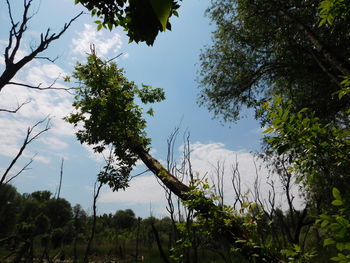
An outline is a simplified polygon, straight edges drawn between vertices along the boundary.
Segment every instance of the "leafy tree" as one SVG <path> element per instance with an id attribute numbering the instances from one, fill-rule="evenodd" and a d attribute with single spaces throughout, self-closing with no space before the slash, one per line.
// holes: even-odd
<path id="1" fill-rule="evenodd" d="M 17 213 L 19 212 L 21 203 L 21 196 L 17 193 L 16 188 L 8 184 L 0 185 L 0 237 L 6 237 L 12 234 L 15 228 L 17 221 Z"/>
<path id="2" fill-rule="evenodd" d="M 134 213 L 131 209 L 128 209 L 124 210 L 118 210 L 113 217 L 113 219 L 114 225 L 117 230 L 129 230 L 133 227 L 134 227 L 137 220 Z"/>
<path id="3" fill-rule="evenodd" d="M 112 145 L 116 158 L 110 165 L 110 169 L 105 169 L 103 173 L 99 174 L 99 180 L 104 183 L 108 183 L 113 190 L 124 188 L 128 185 L 129 175 L 138 158 L 135 149 L 141 146 L 147 148 L 150 142 L 145 133 L 146 121 L 142 118 L 143 109 L 133 101 L 137 97 L 145 104 L 157 102 L 164 99 L 164 92 L 160 89 L 154 89 L 145 85 L 140 89 L 134 83 L 127 80 L 123 75 L 123 70 L 117 68 L 116 63 L 107 63 L 101 60 L 95 55 L 89 55 L 86 65 L 78 64 L 75 72 L 73 76 L 82 84 L 77 91 L 76 99 L 73 105 L 77 111 L 65 119 L 69 122 L 72 123 L 77 127 L 78 123 L 83 123 L 83 129 L 77 130 L 77 137 L 80 142 L 93 145 L 96 152 L 102 152 L 108 145 Z M 146 112 L 151 115 L 153 114 L 151 109 Z"/>
<path id="4" fill-rule="evenodd" d="M 120 26 L 127 30 L 130 41 L 140 42 L 145 42 L 149 45 L 152 45 L 158 33 L 167 29 L 171 31 L 171 26 L 169 19 L 172 14 L 178 16 L 176 9 L 180 8 L 176 0 L 114 0 L 110 1 L 102 0 L 97 1 L 93 0 L 75 0 L 75 3 L 80 3 L 86 7 L 91 12 L 92 16 L 96 16 L 98 19 L 96 22 L 98 31 L 103 27 L 112 30 L 113 27 Z"/>
<path id="5" fill-rule="evenodd" d="M 49 191 L 36 191 L 32 193 L 31 192 L 31 197 L 35 199 L 40 202 L 44 202 L 50 200 L 52 193 Z"/>
<path id="6" fill-rule="evenodd" d="M 107 183 L 115 190 L 126 187 L 129 175 L 138 157 L 154 173 L 169 190 L 184 201 L 188 201 L 191 208 L 212 222 L 216 222 L 218 236 L 225 239 L 230 243 L 235 245 L 243 255 L 257 262 L 279 262 L 279 257 L 270 251 L 265 250 L 251 242 L 248 229 L 237 220 L 234 214 L 225 212 L 200 190 L 192 189 L 180 181 L 149 154 L 149 145 L 150 141 L 145 132 L 146 122 L 142 115 L 142 108 L 134 101 L 137 96 L 145 104 L 164 100 L 164 93 L 159 89 L 151 89 L 148 85 L 140 89 L 122 75 L 122 71 L 113 63 L 104 62 L 93 54 L 88 57 L 86 65 L 78 64 L 74 75 L 80 85 L 77 90 L 76 98 L 73 104 L 76 110 L 65 119 L 75 125 L 81 127 L 76 134 L 81 143 L 86 143 L 94 146 L 95 151 L 100 152 L 112 144 L 115 159 L 118 163 L 118 167 L 100 175 L 99 180 Z"/>
<path id="7" fill-rule="evenodd" d="M 70 203 L 66 200 L 61 198 L 57 199 L 54 198 L 47 201 L 43 209 L 45 213 L 48 217 L 50 220 L 51 224 L 53 228 L 61 228 L 69 222 L 72 218 L 72 209 Z"/>
<path id="8" fill-rule="evenodd" d="M 334 21 L 331 31 L 325 27 L 319 27 L 319 1 L 313 0 L 304 1 L 290 0 L 286 1 L 252 0 L 247 1 L 242 0 L 213 1 L 212 5 L 208 10 L 208 14 L 217 27 L 213 34 L 213 44 L 204 50 L 201 56 L 201 68 L 199 80 L 202 89 L 199 99 L 200 104 L 204 105 L 218 117 L 222 117 L 227 121 L 237 120 L 240 116 L 240 111 L 243 106 L 258 108 L 262 102 L 271 99 L 275 93 L 294 102 L 297 111 L 305 107 L 315 111 L 316 116 L 328 122 L 334 120 L 349 104 L 349 97 L 339 102 L 333 94 L 338 91 L 340 86 L 339 75 L 349 75 L 350 67 L 347 59 L 350 55 L 350 51 L 347 44 L 349 40 L 349 17 Z"/>
<path id="9" fill-rule="evenodd" d="M 324 207 L 331 203 L 332 197 L 330 189 L 335 186 L 345 193 L 349 187 L 350 177 L 350 163 L 349 154 L 350 150 L 349 131 L 347 127 L 342 125 L 336 125 L 332 123 L 323 124 L 317 116 L 313 112 L 306 108 L 303 109 L 294 114 L 294 105 L 289 101 L 285 101 L 280 97 L 276 97 L 270 103 L 266 103 L 264 108 L 271 123 L 270 127 L 264 132 L 270 134 L 265 139 L 267 151 L 273 151 L 278 155 L 284 154 L 288 156 L 290 166 L 288 169 L 297 175 L 297 182 L 302 183 L 307 197 L 313 201 L 316 207 Z M 349 194 L 346 194 L 346 198 L 350 198 Z"/>

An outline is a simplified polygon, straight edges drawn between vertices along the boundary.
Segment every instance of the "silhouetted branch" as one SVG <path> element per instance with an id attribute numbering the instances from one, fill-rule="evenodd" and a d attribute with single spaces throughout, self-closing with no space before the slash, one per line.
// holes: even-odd
<path id="1" fill-rule="evenodd" d="M 23 153 L 25 149 L 32 141 L 36 139 L 43 133 L 49 130 L 50 128 L 50 119 L 47 117 L 42 120 L 38 122 L 33 126 L 28 128 L 27 131 L 26 136 L 23 142 L 21 147 L 15 157 L 14 157 L 9 165 L 1 177 L 0 184 L 1 186 L 5 181 L 6 183 L 6 178 L 11 170 Z M 34 134 L 33 133 L 36 128 L 40 125 L 44 123 L 46 121 L 45 128 L 41 130 Z M 28 162 L 30 163 L 20 170 L 22 172 L 27 169 L 28 165 L 32 162 Z M 20 174 L 18 174 L 14 177 L 16 177 Z M 10 179 L 11 180 L 14 178 Z"/>
<path id="2" fill-rule="evenodd" d="M 36 58 L 41 58 L 50 59 L 45 57 L 37 56 L 41 53 L 47 49 L 50 43 L 60 38 L 77 18 L 83 14 L 83 12 L 80 13 L 69 21 L 70 22 L 64 24 L 63 28 L 57 33 L 51 33 L 49 27 L 45 33 L 41 33 L 40 38 L 40 42 L 37 47 L 32 49 L 30 53 L 22 58 L 18 62 L 14 62 L 16 56 L 20 48 L 24 33 L 25 33 L 28 27 L 28 22 L 32 17 L 35 13 L 31 16 L 28 16 L 28 12 L 31 6 L 33 0 L 28 1 L 24 0 L 24 9 L 21 21 L 19 22 L 15 22 L 12 13 L 11 6 L 9 0 L 6 0 L 11 26 L 9 33 L 8 45 L 6 46 L 4 54 L 5 65 L 5 69 L 0 77 L 0 92 L 7 84 L 12 84 L 19 85 L 14 83 L 10 83 L 11 79 L 15 76 L 20 69 L 24 67 L 27 63 Z M 26 86 L 22 84 L 21 86 Z"/>
<path id="3" fill-rule="evenodd" d="M 54 86 L 59 78 L 61 76 L 58 76 L 50 85 L 45 87 L 41 87 L 42 85 L 42 83 L 40 83 L 36 86 L 23 83 L 9 81 L 7 84 L 11 84 L 13 85 L 20 86 L 32 89 L 41 90 L 62 90 L 66 91 L 71 94 L 70 90 L 74 90 L 76 88 L 60 88 L 54 87 Z"/>
<path id="4" fill-rule="evenodd" d="M 6 180 L 5 184 L 7 184 L 14 179 L 23 172 L 30 169 L 29 167 L 32 162 L 33 162 L 36 155 L 36 153 L 29 161 L 29 162 L 24 165 L 19 172 L 18 172 L 14 175 L 10 177 L 10 178 Z"/>
<path id="5" fill-rule="evenodd" d="M 30 103 L 30 101 L 26 101 L 22 103 L 17 105 L 17 106 L 18 107 L 13 110 L 4 109 L 0 109 L 0 112 L 15 113 L 16 113 L 25 105 L 29 103 Z"/>

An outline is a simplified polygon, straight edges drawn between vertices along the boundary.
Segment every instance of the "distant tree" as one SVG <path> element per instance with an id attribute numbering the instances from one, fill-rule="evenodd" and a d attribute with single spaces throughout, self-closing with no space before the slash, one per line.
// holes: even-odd
<path id="1" fill-rule="evenodd" d="M 45 213 L 49 218 L 52 226 L 54 228 L 61 228 L 67 224 L 72 218 L 72 209 L 70 203 L 66 200 L 61 198 L 57 199 L 54 198 L 47 201 L 43 209 Z"/>
<path id="2" fill-rule="evenodd" d="M 16 188 L 11 185 L 7 184 L 8 185 L 0 185 L 0 238 L 8 237 L 14 232 L 17 221 L 17 214 L 19 213 L 21 206 L 21 195 L 17 192 Z"/>
<path id="3" fill-rule="evenodd" d="M 113 221 L 114 225 L 117 230 L 126 230 L 130 229 L 135 226 L 137 220 L 135 216 L 135 214 L 132 209 L 127 209 L 125 210 L 118 210 L 113 217 Z"/>
<path id="4" fill-rule="evenodd" d="M 46 201 L 50 200 L 50 198 L 52 194 L 50 191 L 44 190 L 46 191 L 36 191 L 32 193 L 31 192 L 31 197 L 32 197 L 38 201 L 44 203 Z"/>

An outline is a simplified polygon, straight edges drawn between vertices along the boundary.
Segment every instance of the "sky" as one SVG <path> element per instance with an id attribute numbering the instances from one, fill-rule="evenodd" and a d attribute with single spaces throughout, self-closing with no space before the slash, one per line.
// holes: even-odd
<path id="1" fill-rule="evenodd" d="M 74 83 L 63 83 L 63 77 L 68 76 L 73 72 L 76 62 L 84 62 L 91 44 L 95 45 L 98 56 L 109 59 L 121 54 L 116 61 L 119 67 L 124 68 L 126 77 L 139 85 L 144 84 L 165 89 L 166 100 L 154 106 L 155 117 L 146 117 L 148 123 L 147 132 L 152 141 L 152 154 L 164 164 L 167 157 L 167 140 L 176 127 L 180 128 L 174 151 L 174 157 L 177 164 L 181 162 L 184 134 L 190 134 L 191 159 L 193 170 L 201 176 L 206 174 L 211 179 L 215 173 L 218 161 L 224 169 L 225 195 L 228 203 L 232 202 L 233 196 L 231 184 L 232 167 L 237 161 L 245 189 L 252 188 L 255 176 L 259 173 L 261 186 L 267 192 L 266 179 L 269 173 L 260 160 L 254 160 L 253 153 L 259 150 L 262 130 L 249 111 L 244 111 L 245 118 L 236 123 L 225 124 L 214 118 L 209 111 L 196 103 L 199 91 L 197 80 L 199 68 L 199 54 L 203 48 L 211 43 L 211 33 L 215 28 L 203 14 L 211 2 L 204 0 L 182 1 L 178 18 L 171 17 L 172 30 L 159 34 L 152 48 L 144 44 L 129 43 L 124 31 L 118 27 L 110 32 L 106 30 L 96 31 L 96 24 L 89 14 L 85 14 L 75 21 L 62 37 L 50 45 L 44 55 L 51 58 L 58 57 L 55 63 L 42 59 L 36 59 L 27 65 L 14 77 L 12 81 L 36 85 L 48 86 L 56 80 L 55 87 L 67 88 L 74 86 Z M 81 144 L 76 140 L 73 127 L 62 119 L 72 111 L 73 96 L 62 90 L 44 90 L 40 91 L 11 85 L 7 85 L 0 93 L 0 108 L 14 109 L 18 104 L 30 101 L 15 114 L 0 112 L 0 174 L 2 174 L 18 151 L 28 128 L 49 115 L 51 129 L 30 144 L 12 171 L 12 175 L 18 171 L 34 156 L 34 160 L 30 167 L 11 182 L 21 194 L 46 189 L 56 194 L 59 182 L 61 162 L 64 157 L 61 197 L 65 198 L 73 204 L 79 203 L 91 214 L 93 188 L 96 176 L 103 165 L 103 158 L 92 151 L 90 147 Z M 98 202 L 98 213 L 113 213 L 118 210 L 132 208 L 138 216 L 145 217 L 152 215 L 161 217 L 166 215 L 166 202 L 163 189 L 152 174 L 148 172 L 131 180 L 130 185 L 125 191 L 113 192 L 107 187 L 103 187 Z M 50 32 L 57 32 L 74 16 L 84 9 L 72 0 L 58 0 L 40 1 L 34 0 L 31 13 L 36 13 L 30 21 L 21 46 L 16 59 L 20 59 L 39 43 L 40 34 L 50 28 Z M 5 1 L 0 1 L 0 47 L 2 55 L 7 44 L 10 22 Z M 23 10 L 22 1 L 11 0 L 14 20 L 20 19 Z M 139 161 L 133 172 L 137 174 L 146 169 Z M 0 73 L 4 67 L 4 57 L 0 56 Z M 41 126 L 34 131 L 40 131 Z"/>

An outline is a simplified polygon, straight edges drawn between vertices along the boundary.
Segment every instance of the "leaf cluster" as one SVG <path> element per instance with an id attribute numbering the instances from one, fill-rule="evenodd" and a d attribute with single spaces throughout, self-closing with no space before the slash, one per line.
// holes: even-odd
<path id="1" fill-rule="evenodd" d="M 115 63 L 104 62 L 95 55 L 90 55 L 87 59 L 87 64 L 77 63 L 73 77 L 77 80 L 79 84 L 73 105 L 76 110 L 64 119 L 78 128 L 76 134 L 79 141 L 93 146 L 96 152 L 101 153 L 105 150 L 108 145 L 112 146 L 114 156 L 110 166 L 98 175 L 101 182 L 108 183 L 115 190 L 126 187 L 129 175 L 138 158 L 134 150 L 137 147 L 148 147 L 150 140 L 147 136 L 144 130 L 146 127 L 146 121 L 143 117 L 143 108 L 135 102 L 136 98 L 139 98 L 143 104 L 158 102 L 165 98 L 163 90 L 158 88 L 154 89 L 145 85 L 139 89 L 133 82 L 129 81 L 124 77 L 122 69 L 119 69 Z M 153 114 L 149 110 L 148 114 Z"/>
<path id="2" fill-rule="evenodd" d="M 298 182 L 302 182 L 308 191 L 308 194 L 314 201 L 321 200 L 325 202 L 332 198 L 328 194 L 328 190 L 330 186 L 335 186 L 343 190 L 347 189 L 350 176 L 349 171 L 350 159 L 349 161 L 350 143 L 349 138 L 350 134 L 347 126 L 331 123 L 323 124 L 317 116 L 309 109 L 305 108 L 294 113 L 295 109 L 291 101 L 286 101 L 281 97 L 275 97 L 270 102 L 264 104 L 264 109 L 270 121 L 270 127 L 265 130 L 266 135 L 264 139 L 266 145 L 267 151 L 273 151 L 279 156 L 283 154 L 289 156 L 288 160 L 290 165 L 289 171 L 298 175 Z"/>
<path id="3" fill-rule="evenodd" d="M 323 243 L 324 247 L 335 246 L 338 252 L 336 256 L 331 258 L 331 260 L 336 262 L 343 263 L 350 263 L 350 254 L 349 256 L 350 248 L 350 230 L 349 211 L 346 207 L 346 201 L 342 197 L 339 190 L 333 187 L 332 192 L 334 200 L 332 202 L 333 206 L 337 207 L 337 211 L 332 215 L 325 214 L 321 214 L 317 222 L 323 230 L 327 233 L 327 237 Z"/>
<path id="4" fill-rule="evenodd" d="M 97 1 L 93 0 L 75 0 L 75 4 L 80 3 L 90 11 L 92 16 L 96 16 L 98 20 L 96 22 L 98 31 L 103 27 L 111 30 L 115 27 L 120 26 L 126 30 L 130 41 L 140 42 L 145 42 L 149 45 L 152 45 L 158 33 L 167 29 L 171 31 L 171 25 L 168 18 L 172 15 L 177 15 L 177 9 L 179 8 L 179 4 L 174 0 L 105 0 L 101 0 Z"/>

